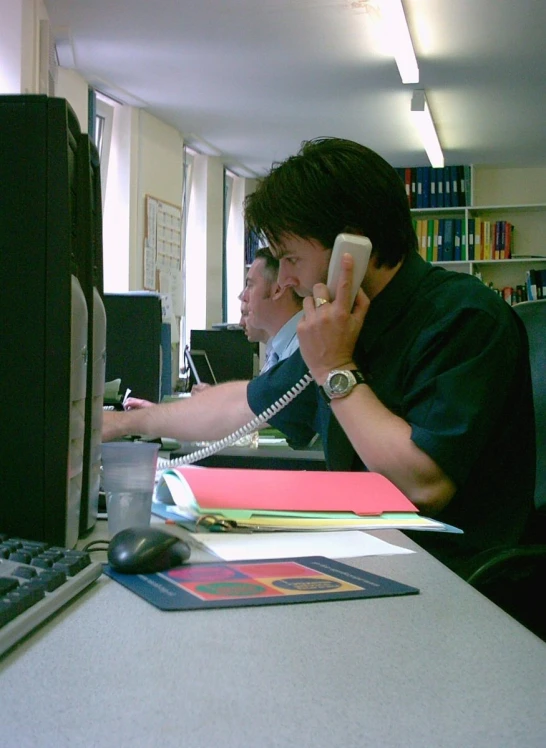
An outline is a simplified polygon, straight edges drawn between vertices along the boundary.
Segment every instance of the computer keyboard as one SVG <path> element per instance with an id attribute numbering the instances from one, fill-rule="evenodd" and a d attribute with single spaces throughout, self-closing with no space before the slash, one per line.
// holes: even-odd
<path id="1" fill-rule="evenodd" d="M 0 656 L 11 647 L 98 578 L 102 572 L 102 564 L 91 561 L 89 553 L 49 545 L 45 542 L 27 540 L 0 533 Z"/>

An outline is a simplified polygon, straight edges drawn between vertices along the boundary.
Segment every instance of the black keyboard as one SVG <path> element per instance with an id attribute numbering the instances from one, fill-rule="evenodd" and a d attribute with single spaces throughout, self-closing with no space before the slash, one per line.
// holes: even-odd
<path id="1" fill-rule="evenodd" d="M 56 611 L 74 598 L 86 587 L 99 577 L 102 572 L 102 564 L 91 561 L 89 553 L 49 545 L 45 542 L 27 540 L 0 533 L 0 655 L 33 630 Z"/>

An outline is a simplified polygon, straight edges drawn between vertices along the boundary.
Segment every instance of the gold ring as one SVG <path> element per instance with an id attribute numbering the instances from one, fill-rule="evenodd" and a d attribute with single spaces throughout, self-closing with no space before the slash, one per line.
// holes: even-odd
<path id="1" fill-rule="evenodd" d="M 315 299 L 314 297 L 315 308 L 318 308 L 324 304 L 325 304 L 329 303 L 327 299 L 320 297 L 316 297 Z"/>

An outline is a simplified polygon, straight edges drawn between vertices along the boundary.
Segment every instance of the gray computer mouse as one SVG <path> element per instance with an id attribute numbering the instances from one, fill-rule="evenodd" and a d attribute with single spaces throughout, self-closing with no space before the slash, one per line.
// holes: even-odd
<path id="1" fill-rule="evenodd" d="M 109 563 L 115 571 L 130 574 L 153 573 L 181 565 L 190 558 L 190 547 L 181 539 L 161 529 L 152 527 L 127 528 L 119 532 L 110 540 L 107 554 Z"/>

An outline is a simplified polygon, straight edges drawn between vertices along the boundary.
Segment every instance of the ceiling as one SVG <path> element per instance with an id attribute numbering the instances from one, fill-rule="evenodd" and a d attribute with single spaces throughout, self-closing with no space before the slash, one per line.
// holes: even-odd
<path id="1" fill-rule="evenodd" d="M 44 0 L 55 37 L 71 41 L 73 65 L 87 81 L 120 100 L 143 108 L 181 131 L 189 141 L 205 152 L 221 155 L 227 165 L 242 174 L 263 175 L 273 163 L 296 152 L 302 140 L 328 135 L 350 138 L 373 148 L 396 167 L 429 164 L 409 115 L 412 89 L 425 88 L 447 164 L 470 163 L 497 166 L 546 166 L 546 41 L 546 1 L 535 0 L 403 0 L 421 72 L 419 85 L 403 85 L 393 58 L 385 51 L 376 5 L 368 0 L 65 0 Z"/>

